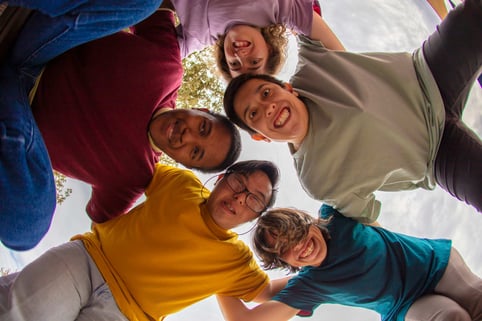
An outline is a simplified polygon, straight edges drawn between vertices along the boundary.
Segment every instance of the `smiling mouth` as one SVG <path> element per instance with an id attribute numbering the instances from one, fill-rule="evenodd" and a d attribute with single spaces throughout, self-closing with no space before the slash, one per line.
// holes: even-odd
<path id="1" fill-rule="evenodd" d="M 288 108 L 286 107 L 281 110 L 281 112 L 277 115 L 279 116 L 275 119 L 274 126 L 277 128 L 281 127 L 285 125 L 290 116 L 290 112 Z"/>
<path id="2" fill-rule="evenodd" d="M 231 202 L 224 201 L 224 205 L 228 211 L 231 215 L 236 215 L 234 208 L 232 206 Z"/>
<path id="3" fill-rule="evenodd" d="M 234 49 L 241 49 L 248 48 L 251 44 L 251 42 L 247 41 L 234 41 L 232 44 Z"/>
<path id="4" fill-rule="evenodd" d="M 167 132 L 167 136 L 169 143 L 173 145 L 174 144 L 179 143 L 181 140 L 181 132 L 180 127 L 179 120 L 176 120 L 176 121 L 168 126 Z"/>
<path id="5" fill-rule="evenodd" d="M 314 244 L 313 240 L 310 240 L 309 243 L 303 251 L 304 252 L 300 253 L 300 258 L 305 258 L 309 256 L 313 253 L 314 249 Z"/>

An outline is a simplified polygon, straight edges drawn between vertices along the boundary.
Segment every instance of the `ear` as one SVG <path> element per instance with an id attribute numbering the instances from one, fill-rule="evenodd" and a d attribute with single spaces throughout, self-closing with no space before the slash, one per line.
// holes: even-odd
<path id="1" fill-rule="evenodd" d="M 209 113 L 210 110 L 207 108 L 192 108 L 192 109 L 204 112 Z"/>
<path id="2" fill-rule="evenodd" d="M 222 173 L 218 175 L 216 180 L 214 184 L 215 186 L 225 175 L 225 173 Z"/>
<path id="3" fill-rule="evenodd" d="M 284 89 L 285 89 L 296 96 L 298 96 L 298 94 L 293 88 L 291 84 L 287 82 L 285 82 L 284 85 Z"/>
<path id="4" fill-rule="evenodd" d="M 271 140 L 263 135 L 258 133 L 254 133 L 250 135 L 253 140 L 260 141 L 271 142 Z"/>

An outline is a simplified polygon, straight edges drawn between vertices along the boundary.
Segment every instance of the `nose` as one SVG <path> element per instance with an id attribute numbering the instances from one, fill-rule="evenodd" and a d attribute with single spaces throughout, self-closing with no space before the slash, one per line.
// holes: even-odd
<path id="1" fill-rule="evenodd" d="M 182 131 L 181 137 L 181 141 L 185 144 L 194 143 L 198 141 L 200 135 L 199 134 L 196 130 L 192 130 L 188 128 L 186 128 Z"/>
<path id="2" fill-rule="evenodd" d="M 247 48 L 235 48 L 234 51 L 235 56 L 239 58 L 244 57 L 249 53 L 249 49 Z"/>
<path id="3" fill-rule="evenodd" d="M 240 205 L 244 205 L 244 204 L 246 200 L 247 195 L 247 191 L 245 189 L 244 191 L 238 192 L 234 192 L 233 197 Z"/>
<path id="4" fill-rule="evenodd" d="M 276 107 L 274 103 L 268 103 L 265 108 L 265 114 L 268 118 L 269 117 L 273 115 L 275 111 L 275 107 Z"/>

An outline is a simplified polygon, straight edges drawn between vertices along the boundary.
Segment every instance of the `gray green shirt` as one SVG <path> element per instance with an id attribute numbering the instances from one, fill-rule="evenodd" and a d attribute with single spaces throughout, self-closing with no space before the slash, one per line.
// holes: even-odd
<path id="1" fill-rule="evenodd" d="M 291 150 L 299 178 L 304 189 L 312 197 L 333 206 L 339 211 L 362 222 L 371 222 L 377 219 L 381 204 L 372 193 L 377 190 L 390 191 L 407 190 L 420 187 L 432 190 L 435 185 L 433 165 L 442 134 L 445 114 L 439 91 L 419 49 L 414 54 L 402 53 L 377 53 L 361 54 L 328 50 L 319 42 L 299 35 L 299 62 L 291 83 L 307 106 L 310 118 L 308 132 L 298 151 Z"/>

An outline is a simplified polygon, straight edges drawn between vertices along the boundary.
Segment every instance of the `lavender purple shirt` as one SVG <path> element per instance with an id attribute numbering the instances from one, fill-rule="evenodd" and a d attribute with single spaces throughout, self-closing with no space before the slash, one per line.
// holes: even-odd
<path id="1" fill-rule="evenodd" d="M 312 27 L 312 0 L 246 0 L 242 1 L 236 0 L 171 0 L 175 8 L 180 21 L 177 31 L 182 58 L 195 51 L 200 50 L 209 45 L 214 44 L 219 35 L 225 34 L 232 26 L 239 24 L 247 24 L 259 27 L 280 23 L 299 34 L 309 35 Z"/>

